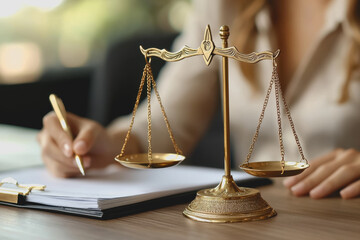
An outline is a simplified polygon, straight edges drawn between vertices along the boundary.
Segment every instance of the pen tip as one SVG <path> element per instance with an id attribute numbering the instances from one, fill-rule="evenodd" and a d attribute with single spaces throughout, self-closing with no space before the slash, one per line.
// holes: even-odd
<path id="1" fill-rule="evenodd" d="M 82 176 L 85 176 L 85 172 L 83 168 L 79 168 L 80 172 L 81 172 Z"/>
<path id="2" fill-rule="evenodd" d="M 84 177 L 85 175 L 85 170 L 84 170 L 81 158 L 77 155 L 75 155 L 75 157 L 76 163 L 79 169 L 79 170 Z"/>
<path id="3" fill-rule="evenodd" d="M 85 176 L 85 171 L 82 164 L 80 164 L 82 163 L 78 164 L 79 171 L 81 172 L 82 176 Z"/>

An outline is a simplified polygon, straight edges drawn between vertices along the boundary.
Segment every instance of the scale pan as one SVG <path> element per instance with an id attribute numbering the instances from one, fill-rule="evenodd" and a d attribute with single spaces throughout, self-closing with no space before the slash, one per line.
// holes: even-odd
<path id="1" fill-rule="evenodd" d="M 264 162 L 252 162 L 247 164 L 243 164 L 239 167 L 249 174 L 260 177 L 284 177 L 291 176 L 299 174 L 309 167 L 309 164 L 300 162 L 288 161 L 285 162 L 285 166 L 283 174 L 280 173 L 282 173 L 281 164 L 279 161 L 266 161 Z"/>
<path id="2" fill-rule="evenodd" d="M 152 159 L 151 163 L 148 159 L 148 154 L 146 153 L 142 153 L 144 154 L 132 154 L 121 156 L 119 155 L 115 157 L 115 160 L 124 166 L 129 168 L 138 169 L 164 168 L 173 166 L 177 165 L 182 162 L 185 158 L 185 156 L 177 154 L 171 153 L 153 153 L 152 155 Z"/>

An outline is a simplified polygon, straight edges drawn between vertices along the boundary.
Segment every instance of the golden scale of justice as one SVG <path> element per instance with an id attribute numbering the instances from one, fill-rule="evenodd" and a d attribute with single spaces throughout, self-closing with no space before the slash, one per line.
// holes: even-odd
<path id="1" fill-rule="evenodd" d="M 256 63 L 263 60 L 273 60 L 273 74 L 266 95 L 259 121 L 245 162 L 239 167 L 249 174 L 260 177 L 282 177 L 295 175 L 300 173 L 310 166 L 304 156 L 288 107 L 282 94 L 279 80 L 276 70 L 276 64 L 275 60 L 279 54 L 279 50 L 272 52 L 266 51 L 258 53 L 245 54 L 239 53 L 235 47 L 228 47 L 229 28 L 225 26 L 220 27 L 220 36 L 222 40 L 222 48 L 215 47 L 212 38 L 210 27 L 207 25 L 203 41 L 198 49 L 193 49 L 186 46 L 177 52 L 168 52 L 167 50 L 154 48 L 144 49 L 140 46 L 140 50 L 145 57 L 146 62 L 136 100 L 129 129 L 126 136 L 121 153 L 114 159 L 125 166 L 131 168 L 140 169 L 163 168 L 177 165 L 185 159 L 180 149 L 176 143 L 153 77 L 150 65 L 152 57 L 158 57 L 166 61 L 173 62 L 182 60 L 189 57 L 202 55 L 207 65 L 209 65 L 214 55 L 222 56 L 223 112 L 224 132 L 224 166 L 225 174 L 217 187 L 198 191 L 196 197 L 183 212 L 184 215 L 194 220 L 205 222 L 234 222 L 266 219 L 276 215 L 275 211 L 261 196 L 259 190 L 250 188 L 238 187 L 232 177 L 230 167 L 229 99 L 228 84 L 228 58 L 248 63 Z M 249 162 L 255 145 L 273 85 L 275 90 L 277 113 L 278 131 L 281 157 L 280 161 Z M 148 152 L 143 154 L 136 154 L 124 155 L 125 150 L 134 121 L 142 90 L 145 84 L 145 79 L 147 88 Z M 158 101 L 172 142 L 176 153 L 152 153 L 151 140 L 151 109 L 150 102 L 151 88 L 152 86 Z M 285 153 L 283 145 L 280 112 L 280 95 L 298 147 L 302 158 L 300 162 L 292 161 L 285 161 L 284 157 Z"/>

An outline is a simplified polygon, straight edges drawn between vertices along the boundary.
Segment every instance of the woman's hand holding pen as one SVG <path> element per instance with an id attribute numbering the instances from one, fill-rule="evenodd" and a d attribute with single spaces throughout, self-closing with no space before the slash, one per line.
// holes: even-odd
<path id="1" fill-rule="evenodd" d="M 316 199 L 325 197 L 339 190 L 342 198 L 346 199 L 360 196 L 360 152 L 353 149 L 338 149 L 324 156 L 318 158 L 311 161 L 310 167 L 301 174 L 293 177 L 288 178 L 284 181 L 284 185 L 290 189 L 295 196 L 300 196 L 309 194 L 312 198 Z"/>
<path id="2" fill-rule="evenodd" d="M 71 177 L 78 176 L 80 173 L 74 159 L 74 152 L 82 157 L 85 169 L 94 168 L 101 168 L 115 162 L 114 157 L 119 153 L 125 134 L 124 132 L 109 131 L 96 122 L 91 120 L 80 117 L 70 113 L 67 114 L 67 121 L 74 135 L 74 141 L 69 137 L 61 127 L 57 118 L 54 112 L 49 112 L 43 119 L 43 128 L 37 137 L 42 150 L 42 158 L 46 166 L 51 173 L 58 177 Z"/>

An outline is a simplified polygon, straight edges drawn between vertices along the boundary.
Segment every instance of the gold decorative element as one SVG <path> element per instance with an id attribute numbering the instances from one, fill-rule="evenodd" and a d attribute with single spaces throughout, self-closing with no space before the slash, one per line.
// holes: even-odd
<path id="1" fill-rule="evenodd" d="M 209 65 L 214 55 L 218 55 L 222 56 L 223 110 L 224 126 L 224 167 L 225 173 L 219 185 L 215 188 L 202 190 L 198 192 L 196 197 L 184 211 L 183 214 L 192 219 L 205 222 L 231 222 L 246 221 L 266 219 L 276 215 L 276 212 L 262 199 L 258 190 L 247 188 L 239 188 L 234 181 L 231 175 L 230 150 L 229 98 L 228 73 L 228 58 L 249 63 L 256 63 L 263 60 L 273 60 L 274 66 L 276 65 L 274 60 L 278 57 L 280 50 L 273 52 L 267 51 L 256 53 L 245 54 L 241 53 L 234 47 L 228 47 L 229 28 L 225 26 L 220 27 L 220 37 L 222 40 L 222 48 L 215 47 L 212 37 L 209 25 L 205 28 L 204 38 L 199 47 L 195 49 L 186 46 L 177 52 L 170 52 L 164 49 L 161 50 L 156 48 L 143 49 L 140 45 L 140 49 L 145 58 L 147 63 L 140 86 L 138 95 L 134 109 L 129 131 L 125 139 L 125 143 L 117 161 L 126 161 L 125 166 L 138 168 L 142 168 L 150 166 L 155 166 L 154 162 L 143 162 L 145 154 L 124 156 L 120 159 L 124 152 L 124 149 L 130 133 L 142 89 L 145 79 L 144 75 L 149 74 L 150 65 L 146 58 L 151 57 L 158 57 L 166 61 L 173 62 L 198 55 L 202 55 L 206 64 Z M 281 90 L 273 72 L 273 75 L 265 101 L 257 130 L 251 147 L 250 156 L 257 138 L 264 113 L 272 86 L 275 82 L 275 90 L 278 97 Z M 288 167 L 282 158 L 281 164 L 284 175 L 289 174 Z M 148 119 L 149 127 L 148 131 L 150 137 L 151 131 L 150 107 L 148 106 Z M 165 167 L 173 165 L 172 162 L 164 165 L 158 164 L 157 167 Z M 157 157 L 162 160 L 169 155 L 165 153 Z M 251 171 L 255 171 L 252 165 L 247 161 L 247 166 Z M 301 148 L 297 136 L 293 128 L 293 131 L 300 150 Z M 266 171 L 272 171 L 273 164 L 270 164 Z M 290 115 L 286 104 L 287 114 L 293 127 Z M 170 128 L 167 124 L 171 139 L 173 140 L 172 134 Z M 156 95 L 158 95 L 153 79 L 152 80 Z M 174 148 L 178 152 L 175 142 L 173 141 Z M 282 142 L 282 138 L 280 138 L 281 149 L 283 149 Z M 279 101 L 277 96 L 277 107 L 279 106 Z M 148 154 L 152 154 L 150 146 Z M 162 108 L 165 120 L 167 119 Z M 281 122 L 279 122 L 279 128 L 281 128 Z M 264 170 L 256 173 L 261 174 Z M 175 154 L 171 157 L 177 158 Z M 148 104 L 150 101 L 148 95 Z"/>
<path id="2" fill-rule="evenodd" d="M 230 149 L 230 131 L 229 104 L 229 97 L 228 74 L 228 59 L 225 55 L 222 58 L 222 78 L 223 102 L 222 100 L 223 108 L 223 113 L 224 135 L 224 164 L 225 176 L 229 177 L 230 176 L 231 176 Z M 220 29 L 220 37 L 222 40 L 222 47 L 227 49 L 228 45 L 227 41 L 230 34 L 228 26 L 222 26 Z"/>
<path id="3" fill-rule="evenodd" d="M 262 60 L 271 59 L 275 59 L 279 53 L 279 49 L 274 53 L 268 51 L 259 53 L 243 54 L 238 52 L 235 47 L 228 48 L 227 40 L 230 34 L 227 26 L 220 27 L 220 36 L 222 40 L 222 48 L 216 48 L 212 40 L 211 31 L 209 26 L 207 26 L 204 35 L 204 39 L 198 49 L 193 49 L 186 46 L 178 52 L 171 53 L 164 49 L 161 50 L 156 48 L 144 49 L 140 46 L 141 51 L 145 57 L 150 57 L 155 56 L 167 61 L 171 62 L 198 55 L 203 55 L 206 64 L 209 65 L 214 55 L 218 55 L 222 56 L 223 104 L 224 130 L 224 167 L 225 173 L 220 184 L 215 188 L 202 190 L 198 192 L 194 201 L 183 212 L 185 216 L 198 221 L 211 222 L 230 222 L 245 221 L 265 219 L 276 215 L 276 212 L 262 199 L 258 190 L 247 188 L 239 188 L 233 180 L 231 175 L 230 152 L 230 135 L 229 112 L 228 63 L 228 58 L 249 63 L 255 63 Z"/>
<path id="4" fill-rule="evenodd" d="M 286 177 L 295 175 L 299 174 L 309 167 L 309 164 L 306 162 L 300 162 L 284 161 L 283 165 L 279 165 L 279 161 L 265 161 L 261 162 L 253 162 L 243 164 L 239 167 L 249 174 L 259 177 Z"/>
<path id="5" fill-rule="evenodd" d="M 191 57 L 193 56 L 202 55 L 203 53 L 201 49 L 193 49 L 187 46 L 183 47 L 180 51 L 176 52 L 169 52 L 165 49 L 160 50 L 160 49 L 155 48 L 151 48 L 145 49 L 141 46 L 140 45 L 140 50 L 144 56 L 155 57 L 157 57 L 163 60 L 171 62 L 179 61 L 185 58 Z"/>
<path id="6" fill-rule="evenodd" d="M 219 55 L 224 57 L 228 57 L 236 60 L 248 63 L 256 63 L 263 60 L 271 60 L 279 55 L 280 50 L 276 50 L 274 53 L 269 51 L 259 52 L 261 53 L 254 52 L 247 54 L 243 54 L 238 51 L 236 47 L 231 47 L 223 49 L 224 48 L 219 48 L 215 47 L 212 52 L 210 56 L 208 62 L 204 55 L 204 59 L 207 65 L 209 65 L 212 59 L 212 55 Z M 179 61 L 186 58 L 205 54 L 203 52 L 202 47 L 196 49 L 191 48 L 186 46 L 177 52 L 170 52 L 165 49 L 149 48 L 145 49 L 140 45 L 140 49 L 143 55 L 146 55 L 150 57 L 157 57 L 163 60 L 170 62 L 174 62 Z M 208 45 L 205 42 L 204 45 Z"/>
<path id="7" fill-rule="evenodd" d="M 152 153 L 152 157 L 151 161 L 149 161 L 148 156 L 149 155 L 145 153 L 143 154 L 134 154 L 121 156 L 117 156 L 115 160 L 122 164 L 122 165 L 127 167 L 130 168 L 139 169 L 144 168 L 142 169 L 153 168 L 161 168 L 173 166 L 177 165 L 182 162 L 185 158 L 184 156 L 178 154 L 166 153 Z"/>
<path id="8" fill-rule="evenodd" d="M 179 61 L 186 58 L 195 56 L 199 55 L 203 55 L 206 64 L 209 65 L 212 59 L 213 55 L 219 55 L 225 57 L 231 58 L 236 60 L 248 63 L 256 63 L 263 60 L 271 60 L 277 58 L 281 50 L 276 50 L 274 53 L 269 51 L 259 52 L 253 52 L 249 54 L 245 54 L 241 53 L 234 47 L 227 47 L 219 48 L 215 46 L 212 40 L 211 30 L 209 25 L 207 25 L 204 35 L 204 39 L 198 49 L 194 49 L 186 46 L 177 52 L 170 52 L 165 49 L 151 48 L 145 49 L 140 45 L 140 50 L 144 56 L 151 57 L 157 57 L 169 62 Z"/>
<path id="9" fill-rule="evenodd" d="M 271 60 L 279 55 L 280 51 L 281 50 L 276 50 L 274 53 L 269 51 L 259 52 L 261 53 L 253 52 L 249 54 L 243 54 L 238 51 L 236 47 L 230 47 L 228 48 L 222 48 L 224 49 L 219 48 L 215 48 L 214 53 L 216 55 L 218 55 L 234 59 L 238 61 L 240 61 L 248 63 L 256 63 L 263 60 Z"/>
<path id="10" fill-rule="evenodd" d="M 205 28 L 204 39 L 201 43 L 200 47 L 203 53 L 203 57 L 205 61 L 206 64 L 209 65 L 212 59 L 213 55 L 214 54 L 212 54 L 215 47 L 214 42 L 213 44 L 211 32 L 209 25 Z"/>
<path id="11" fill-rule="evenodd" d="M 258 190 L 247 188 L 239 188 L 234 181 L 231 175 L 230 150 L 230 134 L 229 111 L 229 97 L 228 74 L 228 54 L 237 53 L 236 48 L 230 48 L 231 50 L 227 52 L 228 46 L 227 40 L 230 34 L 227 26 L 220 27 L 220 36 L 222 40 L 222 48 L 226 54 L 222 55 L 223 103 L 224 141 L 224 167 L 225 173 L 219 185 L 212 189 L 207 189 L 199 191 L 196 197 L 184 211 L 184 215 L 194 220 L 206 222 L 231 222 L 248 221 L 266 219 L 276 215 L 276 212 L 262 199 Z M 250 56 L 246 55 L 235 55 L 238 57 L 247 57 L 243 59 L 245 62 L 258 60 L 254 54 Z M 216 54 L 216 47 L 213 54 Z M 271 52 L 269 56 L 274 56 Z"/>
<path id="12" fill-rule="evenodd" d="M 151 60 L 147 60 L 145 55 L 146 64 L 144 68 L 138 92 L 132 114 L 131 122 L 126 135 L 124 143 L 121 150 L 121 153 L 114 158 L 121 164 L 127 167 L 134 168 L 156 168 L 173 166 L 178 164 L 185 159 L 180 148 L 178 146 L 173 135 L 166 113 L 159 94 L 157 88 L 155 80 L 154 80 L 150 64 Z M 142 91 L 145 84 L 145 80 L 147 80 L 147 111 L 148 133 L 148 154 L 136 154 L 124 155 L 125 151 L 130 135 L 134 122 L 136 113 L 138 108 Z M 151 126 L 151 107 L 150 103 L 151 99 L 151 86 L 153 87 L 156 96 L 159 103 L 169 135 L 174 147 L 176 154 L 164 153 L 156 153 L 153 160 L 152 146 L 151 141 L 152 141 Z"/>
<path id="13" fill-rule="evenodd" d="M 45 185 L 33 184 L 19 184 L 18 181 L 13 178 L 9 177 L 8 178 L 2 179 L 0 183 L 0 201 L 8 202 L 17 204 L 19 201 L 19 195 L 25 196 L 29 194 L 32 190 L 37 190 L 44 191 L 46 187 Z M 16 186 L 16 188 L 7 188 L 2 186 L 5 184 L 11 184 Z"/>
<path id="14" fill-rule="evenodd" d="M 223 176 L 221 183 L 215 188 L 202 190 L 198 192 L 196 197 L 183 212 L 184 215 L 194 220 L 206 222 L 237 222 L 257 220 L 266 219 L 276 215 L 275 210 L 270 207 L 267 202 L 263 200 L 258 190 L 249 188 L 239 188 L 236 184 L 231 176 Z"/>
<path id="15" fill-rule="evenodd" d="M 259 119 L 258 124 L 249 149 L 245 163 L 239 167 L 250 174 L 255 176 L 268 177 L 281 177 L 290 176 L 298 174 L 302 172 L 309 167 L 308 162 L 303 153 L 303 151 L 297 135 L 293 121 L 287 104 L 281 90 L 280 82 L 277 71 L 277 65 L 274 59 L 273 62 L 273 70 L 271 79 L 265 98 L 261 113 Z M 256 141 L 257 141 L 260 129 L 265 113 L 266 108 L 268 104 L 269 99 L 273 84 L 275 87 L 275 91 L 276 109 L 277 115 L 278 131 L 280 150 L 281 157 L 280 164 L 276 164 L 277 162 L 269 161 L 263 162 L 249 163 Z M 299 152 L 302 158 L 301 162 L 285 162 L 285 151 L 283 143 L 282 132 L 281 116 L 280 109 L 280 95 L 289 121 L 291 126 L 294 137 L 298 147 Z"/>

